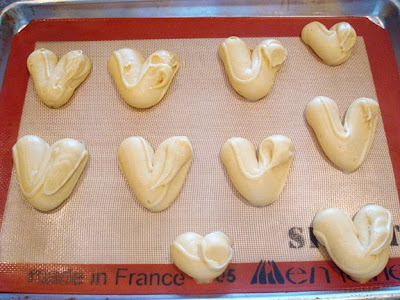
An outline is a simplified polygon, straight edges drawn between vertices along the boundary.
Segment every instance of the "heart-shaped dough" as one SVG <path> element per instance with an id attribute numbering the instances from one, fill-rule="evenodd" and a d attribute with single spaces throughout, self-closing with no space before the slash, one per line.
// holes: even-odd
<path id="1" fill-rule="evenodd" d="M 244 41 L 237 37 L 230 37 L 221 44 L 219 51 L 219 56 L 223 63 L 230 82 L 236 92 L 248 100 L 254 101 L 260 99 L 268 94 L 272 88 L 277 72 L 287 57 L 287 50 L 283 47 L 279 41 L 272 39 L 268 39 L 263 41 L 252 51 L 248 48 Z"/>
<path id="2" fill-rule="evenodd" d="M 171 246 L 171 254 L 173 263 L 181 270 L 193 278 L 198 283 L 209 283 L 223 273 L 232 259 L 233 251 L 231 247 L 233 242 L 221 231 L 214 231 L 203 237 L 197 233 L 187 232 L 176 237 Z"/>
<path id="3" fill-rule="evenodd" d="M 125 48 L 113 52 L 108 61 L 108 69 L 122 97 L 130 106 L 138 108 L 147 108 L 155 105 L 161 101 L 169 87 L 172 80 L 179 67 L 179 61 L 177 57 L 174 53 L 168 51 L 162 50 L 157 51 L 152 54 L 145 60 L 141 53 L 133 49 Z"/>
<path id="4" fill-rule="evenodd" d="M 345 211 L 335 208 L 329 208 L 318 212 L 313 221 L 313 233 L 321 245 L 325 246 L 330 256 L 337 266 L 355 280 L 362 283 L 367 281 L 376 276 L 382 271 L 388 262 L 390 246 L 393 236 L 393 230 L 391 213 L 386 209 L 377 205 L 366 205 L 358 211 L 353 220 L 350 217 Z"/>
<path id="5" fill-rule="evenodd" d="M 42 211 L 49 211 L 54 209 L 66 200 L 71 193 L 85 167 L 88 157 L 88 153 L 83 143 L 73 139 L 63 139 L 56 142 L 51 147 L 40 137 L 28 135 L 19 139 L 12 149 L 14 162 L 21 192 L 28 202 L 36 209 Z"/>
<path id="6" fill-rule="evenodd" d="M 355 30 L 349 23 L 343 22 L 337 23 L 328 30 L 324 25 L 319 22 L 315 21 L 308 24 L 302 29 L 301 36 L 304 43 L 312 48 L 315 53 L 328 65 L 336 66 L 341 64 L 348 60 L 351 54 L 353 48 L 356 42 L 357 35 Z"/>
<path id="7" fill-rule="evenodd" d="M 36 93 L 43 103 L 50 107 L 57 108 L 68 102 L 76 88 L 86 79 L 91 70 L 91 63 L 88 57 L 83 54 L 81 50 L 77 50 L 71 51 L 66 54 L 58 61 L 56 54 L 49 50 L 43 48 L 34 51 L 28 58 L 27 65 L 29 71 L 32 77 Z"/>
<path id="8" fill-rule="evenodd" d="M 172 137 L 167 139 L 161 143 L 155 153 L 149 143 L 142 137 L 135 136 L 125 139 L 118 148 L 118 155 L 119 165 L 126 179 L 133 191 L 137 199 L 144 207 L 153 212 L 158 212 L 168 208 L 178 195 L 184 183 L 186 176 L 191 165 L 193 153 L 191 143 L 187 137 L 179 136 Z"/>
<path id="9" fill-rule="evenodd" d="M 365 160 L 367 156 L 373 141 L 379 116 L 379 106 L 376 101 L 368 98 L 360 98 L 356 100 L 350 105 L 346 114 L 343 127 L 339 114 L 339 110 L 335 102 L 329 98 L 321 96 L 315 98 L 307 105 L 305 113 L 307 121 L 313 130 L 324 152 L 334 165 L 344 172 L 352 172 L 358 169 Z"/>
<path id="10" fill-rule="evenodd" d="M 252 143 L 245 139 L 240 137 L 234 137 L 228 140 L 223 146 L 221 152 L 221 158 L 227 170 L 229 176 L 233 184 L 240 194 L 251 203 L 256 206 L 265 206 L 274 202 L 279 196 L 286 182 L 290 167 L 294 157 L 294 146 L 291 140 L 284 136 L 278 135 L 274 135 L 263 140 L 259 148 L 259 157 L 257 161 L 256 151 Z"/>

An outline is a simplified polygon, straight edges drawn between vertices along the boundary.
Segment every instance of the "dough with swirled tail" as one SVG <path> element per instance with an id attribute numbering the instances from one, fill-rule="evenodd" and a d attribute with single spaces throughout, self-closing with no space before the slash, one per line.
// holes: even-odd
<path id="1" fill-rule="evenodd" d="M 221 44 L 219 51 L 219 56 L 223 63 L 230 82 L 236 92 L 248 100 L 254 101 L 262 98 L 268 94 L 272 88 L 275 80 L 276 74 L 280 67 L 286 59 L 287 55 L 287 50 L 283 47 L 279 41 L 272 39 L 268 39 L 261 42 L 254 50 L 250 50 L 247 46 L 244 41 L 237 37 L 230 37 Z"/>
<path id="2" fill-rule="evenodd" d="M 173 263 L 182 271 L 189 275 L 198 283 L 209 283 L 223 273 L 232 259 L 233 252 L 232 247 L 232 241 L 222 231 L 215 231 L 208 234 L 204 237 L 194 232 L 187 232 L 176 237 L 171 246 L 171 254 Z"/>
<path id="3" fill-rule="evenodd" d="M 179 67 L 179 61 L 177 56 L 173 53 L 168 51 L 162 50 L 157 51 L 150 55 L 146 60 L 140 52 L 129 48 L 125 48 L 113 52 L 108 61 L 108 69 L 123 99 L 131 106 L 137 108 L 147 108 L 155 105 L 161 101 L 168 89 Z"/>
<path id="4" fill-rule="evenodd" d="M 88 159 L 88 153 L 83 143 L 73 139 L 63 139 L 56 142 L 51 146 L 41 138 L 37 136 L 28 135 L 19 139 L 12 149 L 14 164 L 21 192 L 29 204 L 39 211 L 49 211 L 55 209 L 60 205 L 69 197 L 85 167 Z"/>
<path id="5" fill-rule="evenodd" d="M 380 113 L 378 104 L 375 100 L 367 98 L 360 98 L 354 101 L 348 108 L 343 126 L 339 114 L 339 110 L 335 102 L 330 98 L 319 96 L 308 103 L 305 113 L 306 117 L 308 123 L 314 131 L 320 145 L 326 155 L 336 167 L 345 172 L 353 172 L 358 169 L 365 160 L 371 147 L 375 134 L 377 123 Z"/>
<path id="6" fill-rule="evenodd" d="M 385 267 L 389 258 L 390 244 L 393 237 L 393 230 L 391 213 L 386 209 L 377 205 L 366 205 L 359 210 L 352 220 L 348 214 L 344 211 L 336 208 L 329 208 L 318 212 L 314 218 L 313 223 L 313 232 L 318 241 L 321 245 L 325 246 L 330 256 L 336 265 L 355 280 L 362 283 L 366 282 L 380 273 Z"/>
<path id="7" fill-rule="evenodd" d="M 37 95 L 45 105 L 53 108 L 57 108 L 68 102 L 75 90 L 87 77 L 91 70 L 91 63 L 88 57 L 80 50 L 71 51 L 65 54 L 59 61 L 56 54 L 49 50 L 41 48 L 30 54 L 27 60 L 27 67 L 31 75 Z"/>
<path id="8" fill-rule="evenodd" d="M 228 140 L 223 146 L 221 152 L 221 159 L 227 170 L 228 175 L 234 186 L 240 194 L 252 204 L 256 206 L 265 206 L 270 204 L 277 200 L 286 182 L 290 167 L 293 160 L 295 151 L 293 143 L 289 138 L 279 135 L 275 135 L 264 139 L 260 145 L 258 159 L 256 156 L 256 151 L 252 143 L 245 139 L 240 137 L 234 137 Z"/>
<path id="9" fill-rule="evenodd" d="M 315 21 L 308 24 L 302 29 L 301 36 L 304 43 L 312 48 L 315 53 L 328 65 L 334 66 L 342 64 L 349 59 L 357 37 L 356 32 L 352 26 L 348 23 L 344 22 L 337 23 L 328 30 L 324 25 L 319 22 Z"/>
<path id="10" fill-rule="evenodd" d="M 167 209 L 178 195 L 183 185 L 192 162 L 193 153 L 191 144 L 188 138 L 183 136 L 175 136 L 167 139 L 161 143 L 155 153 L 149 143 L 143 137 L 136 136 L 125 139 L 118 148 L 118 157 L 119 165 L 128 183 L 132 189 L 139 203 L 152 212 L 158 212 Z"/>

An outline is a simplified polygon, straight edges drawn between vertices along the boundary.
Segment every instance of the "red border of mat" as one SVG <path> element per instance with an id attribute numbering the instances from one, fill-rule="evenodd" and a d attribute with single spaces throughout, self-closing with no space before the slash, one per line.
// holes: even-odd
<path id="1" fill-rule="evenodd" d="M 396 63 L 389 36 L 387 32 L 365 18 L 355 17 L 263 17 L 256 18 L 161 18 L 131 19 L 86 19 L 34 20 L 14 36 L 0 96 L 0 209 L 0 225 L 2 221 L 12 169 L 12 158 L 11 149 L 17 138 L 29 74 L 26 68 L 26 59 L 33 50 L 36 41 L 78 41 L 101 40 L 192 38 L 219 38 L 233 35 L 246 37 L 291 36 L 299 36 L 302 28 L 308 23 L 317 19 L 329 27 L 340 21 L 350 22 L 356 30 L 358 35 L 364 37 L 387 138 L 398 191 L 400 190 L 400 81 Z M 182 294 L 307 291 L 346 289 L 367 289 L 400 285 L 400 257 L 391 258 L 384 272 L 372 281 L 362 285 L 352 281 L 342 273 L 330 261 L 298 262 L 276 262 L 231 264 L 223 277 L 208 285 L 198 285 L 192 279 L 185 277 L 172 265 L 100 265 L 22 264 L 0 264 L 0 292 L 46 293 L 139 294 Z M 162 273 L 165 285 L 156 281 L 151 287 L 138 285 L 144 280 L 130 284 L 126 273 L 140 273 Z M 107 284 L 91 284 L 91 273 L 105 273 L 107 277 Z M 122 276 L 117 286 L 115 280 L 117 269 L 124 269 L 119 271 Z M 39 277 L 33 274 L 32 282 L 28 282 L 31 269 L 38 271 Z M 44 282 L 41 271 L 49 271 Z M 256 282 L 252 284 L 252 275 L 256 273 Z M 329 274 L 329 283 L 326 279 L 325 269 Z M 173 283 L 174 277 L 181 286 Z M 235 281 L 231 283 L 234 278 L 228 274 L 235 275 Z"/>

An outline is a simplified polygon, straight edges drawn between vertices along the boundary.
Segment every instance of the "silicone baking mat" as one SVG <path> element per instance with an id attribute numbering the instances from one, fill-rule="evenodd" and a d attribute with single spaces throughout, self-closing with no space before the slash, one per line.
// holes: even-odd
<path id="1" fill-rule="evenodd" d="M 32 82 L 27 75 L 23 51 L 13 44 L 9 65 L 18 60 L 20 69 L 16 70 L 26 85 L 26 94 L 20 95 L 15 84 L 9 89 L 14 95 L 23 97 L 19 104 L 14 103 L 12 119 L 16 127 L 7 148 L 2 150 L 8 177 L 4 200 L 5 204 L 0 238 L 2 270 L 0 275 L 8 285 L 1 286 L 3 291 L 33 292 L 37 290 L 62 293 L 66 287 L 78 287 L 74 292 L 117 293 L 181 293 L 312 290 L 397 285 L 398 279 L 399 249 L 397 239 L 400 221 L 400 207 L 392 163 L 398 154 L 387 147 L 399 140 L 390 130 L 398 121 L 386 113 L 392 99 L 379 92 L 367 37 L 362 35 L 364 27 L 386 38 L 386 33 L 365 19 L 350 19 L 359 36 L 350 61 L 338 67 L 327 67 L 303 44 L 294 28 L 285 34 L 274 28 L 258 32 L 254 22 L 277 26 L 273 19 L 234 19 L 239 23 L 247 20 L 250 29 L 244 33 L 223 23 L 228 19 L 198 19 L 213 27 L 219 22 L 226 27 L 223 34 L 206 32 L 188 35 L 183 29 L 174 30 L 182 20 L 147 20 L 150 25 L 165 22 L 167 26 L 149 30 L 149 36 L 124 36 L 125 30 L 108 40 L 90 31 L 96 28 L 93 20 L 49 21 L 35 22 L 23 31 L 42 32 L 40 38 L 29 36 L 32 48 L 47 48 L 61 56 L 70 50 L 81 49 L 92 61 L 93 69 L 86 81 L 77 90 L 69 103 L 60 109 L 48 109 L 35 95 Z M 391 260 L 382 275 L 365 285 L 356 284 L 331 264 L 323 248 L 318 246 L 308 228 L 316 211 L 331 206 L 346 209 L 351 215 L 368 202 L 386 206 L 393 214 L 395 233 L 391 249 Z M 64 205 L 52 212 L 43 214 L 31 208 L 22 198 L 14 172 L 10 173 L 12 164 L 9 151 L 16 138 L 27 134 L 39 135 L 50 143 L 68 137 L 84 141 L 90 156 L 89 162 L 76 188 Z M 181 193 L 169 209 L 158 214 L 150 213 L 138 204 L 118 167 L 116 152 L 118 146 L 127 136 L 142 135 L 155 148 L 165 139 L 174 135 L 188 135 L 194 149 L 194 160 Z M 351 102 L 360 97 L 369 97 L 379 100 L 387 135 L 381 119 L 368 159 L 356 173 L 345 174 L 333 167 L 323 154 L 304 118 L 304 108 L 311 99 L 319 95 L 328 96 L 336 101 L 343 116 Z M 223 143 L 232 136 L 246 137 L 257 146 L 264 138 L 274 134 L 282 134 L 291 138 L 296 148 L 295 158 L 285 187 L 279 199 L 266 208 L 254 208 L 235 191 L 220 161 L 219 152 Z M 144 110 L 133 109 L 122 100 L 107 70 L 107 59 L 113 51 L 125 47 L 135 48 L 147 56 L 158 49 L 167 49 L 179 55 L 181 66 L 164 99 L 155 107 Z M 274 87 L 268 96 L 258 102 L 247 102 L 235 93 L 229 84 L 217 52 L 224 38 L 234 34 L 242 37 L 251 48 L 267 37 L 277 38 L 288 50 L 288 58 L 279 72 Z M 169 247 L 175 236 L 188 230 L 204 234 L 217 229 L 226 232 L 234 241 L 234 258 L 226 273 L 212 284 L 199 286 L 170 264 Z M 69 26 L 71 30 L 80 23 L 92 25 L 81 34 L 56 37 L 57 30 Z M 338 19 L 324 22 L 327 26 Z M 194 19 L 185 25 L 194 26 Z M 137 27 L 140 22 L 131 20 Z"/>

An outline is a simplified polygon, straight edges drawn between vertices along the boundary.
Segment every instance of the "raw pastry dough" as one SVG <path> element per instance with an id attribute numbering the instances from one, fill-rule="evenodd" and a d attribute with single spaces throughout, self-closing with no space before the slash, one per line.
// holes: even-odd
<path id="1" fill-rule="evenodd" d="M 35 51 L 28 56 L 27 65 L 28 69 L 32 77 L 36 92 L 43 103 L 50 107 L 57 108 L 67 103 L 75 90 L 87 77 L 91 70 L 91 63 L 88 57 L 83 54 L 81 50 L 77 50 L 71 51 L 66 54 L 58 61 L 56 54 L 49 50 L 41 48 Z"/>
<path id="2" fill-rule="evenodd" d="M 108 61 L 108 69 L 123 99 L 131 106 L 138 108 L 147 108 L 156 105 L 164 96 L 179 66 L 179 61 L 177 57 L 174 53 L 168 51 L 162 50 L 157 51 L 152 54 L 145 60 L 141 53 L 132 49 L 125 48 L 113 52 Z"/>
<path id="3" fill-rule="evenodd" d="M 326 64 L 334 66 L 339 65 L 347 61 L 356 42 L 357 35 L 355 30 L 349 23 L 343 22 L 337 23 L 328 30 L 324 25 L 319 22 L 315 21 L 306 25 L 301 32 L 301 37 L 304 43 L 312 48 L 313 50 Z"/>
<path id="4" fill-rule="evenodd" d="M 378 275 L 384 268 L 388 262 L 390 246 L 393 236 L 393 230 L 391 214 L 387 209 L 377 205 L 366 205 L 357 212 L 352 221 L 350 217 L 345 211 L 335 208 L 331 208 L 323 210 L 317 213 L 313 221 L 313 232 L 319 243 L 325 246 L 330 256 L 337 266 L 355 280 L 359 282 L 363 283 Z"/>
<path id="5" fill-rule="evenodd" d="M 125 139 L 121 144 L 118 150 L 118 155 L 119 165 L 126 179 L 133 191 L 137 199 L 144 207 L 153 212 L 158 212 L 168 208 L 178 195 L 184 183 L 186 176 L 191 165 L 193 153 L 191 144 L 187 137 L 179 136 L 172 137 L 167 139 L 161 143 L 155 153 L 150 145 L 144 138 L 135 136 Z"/>
<path id="6" fill-rule="evenodd" d="M 252 143 L 245 139 L 238 137 L 234 137 L 228 140 L 223 146 L 221 152 L 221 158 L 227 170 L 229 176 L 232 182 L 235 187 L 243 197 L 256 206 L 265 206 L 274 202 L 279 196 L 286 182 L 290 167 L 294 157 L 294 147 L 292 142 L 289 138 L 279 135 L 274 135 L 263 140 L 259 148 L 259 159 L 256 158 L 256 151 Z"/>
<path id="7" fill-rule="evenodd" d="M 368 98 L 360 98 L 354 101 L 349 107 L 345 117 L 344 127 L 339 116 L 339 110 L 335 102 L 327 97 L 320 96 L 315 98 L 307 105 L 305 114 L 309 125 L 311 126 L 323 150 L 328 158 L 340 169 L 345 172 L 352 172 L 358 169 L 367 156 L 373 141 L 379 115 L 379 106 L 377 102 Z"/>
<path id="8" fill-rule="evenodd" d="M 223 63 L 230 82 L 236 92 L 248 100 L 254 101 L 260 99 L 268 94 L 272 88 L 277 72 L 287 56 L 287 50 L 283 47 L 279 41 L 272 39 L 263 40 L 252 52 L 246 45 L 244 41 L 237 37 L 230 37 L 222 43 L 219 49 L 219 55 Z"/>
<path id="9" fill-rule="evenodd" d="M 50 147 L 42 138 L 35 136 L 28 135 L 19 139 L 12 149 L 14 162 L 20 188 L 23 195 L 30 204 L 36 209 L 42 211 L 49 211 L 54 209 L 60 205 L 71 193 L 85 167 L 88 157 L 88 153 L 83 143 L 73 139 L 63 139 L 56 142 Z"/>
<path id="10" fill-rule="evenodd" d="M 221 231 L 214 231 L 204 237 L 196 233 L 188 232 L 180 235 L 176 238 L 171 246 L 171 254 L 173 263 L 182 271 L 194 278 L 197 283 L 209 283 L 224 272 L 232 258 L 233 253 L 231 240 Z"/>

